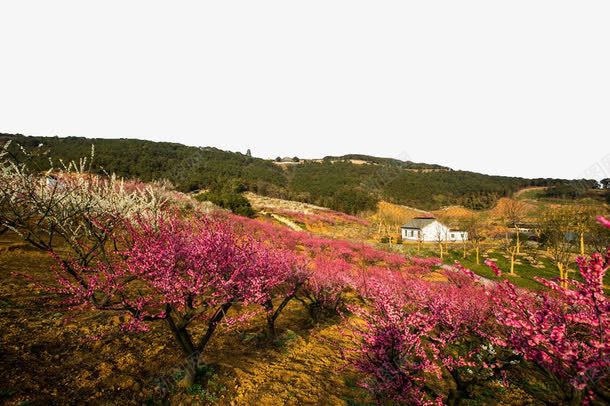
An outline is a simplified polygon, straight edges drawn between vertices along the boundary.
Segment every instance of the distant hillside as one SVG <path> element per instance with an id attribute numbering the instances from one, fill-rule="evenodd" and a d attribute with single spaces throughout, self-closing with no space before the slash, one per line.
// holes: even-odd
<path id="1" fill-rule="evenodd" d="M 48 168 L 48 157 L 70 161 L 89 156 L 91 152 L 91 144 L 95 146 L 95 164 L 108 172 L 114 172 L 123 177 L 136 177 L 146 181 L 165 178 L 171 180 L 180 191 L 191 191 L 203 188 L 214 188 L 229 184 L 237 188 L 241 182 L 247 188 L 254 188 L 258 185 L 272 185 L 280 189 L 285 188 L 287 181 L 282 169 L 268 161 L 238 153 L 224 151 L 209 147 L 191 147 L 176 143 L 160 142 L 132 139 L 93 139 L 78 137 L 27 137 L 16 135 L 0 134 L 0 143 L 12 139 L 29 150 L 36 151 L 36 162 L 42 168 Z"/>
<path id="2" fill-rule="evenodd" d="M 327 156 L 322 159 L 325 161 L 361 161 L 373 164 L 401 167 L 407 169 L 436 170 L 444 170 L 448 171 L 452 169 L 450 168 L 435 164 L 417 163 L 410 161 L 404 161 L 393 158 L 385 158 L 366 155 L 358 154 L 346 154 L 348 155 L 336 156 Z"/>
<path id="3" fill-rule="evenodd" d="M 299 165 L 280 167 L 271 161 L 209 147 L 191 147 L 175 143 L 127 139 L 90 139 L 79 137 L 29 137 L 21 135 L 0 134 L 1 144 L 11 139 L 34 153 L 33 161 L 41 170 L 49 168 L 49 159 L 77 160 L 90 154 L 91 144 L 95 145 L 95 167 L 127 177 L 136 177 L 146 181 L 157 179 L 167 179 L 173 182 L 179 190 L 187 192 L 202 189 L 220 190 L 232 192 L 252 191 L 261 195 L 305 202 L 352 214 L 368 210 L 375 210 L 379 200 L 431 210 L 450 205 L 461 205 L 471 209 L 484 209 L 492 207 L 500 197 L 508 196 L 521 188 L 534 186 L 571 185 L 590 187 L 596 185 L 595 181 L 580 182 L 555 179 L 530 179 L 487 175 L 463 171 L 454 171 L 446 167 L 356 154 L 325 158 L 317 161 L 306 161 Z M 19 148 L 13 144 L 11 151 L 19 156 Z M 352 161 L 366 161 L 371 165 L 356 164 Z"/>

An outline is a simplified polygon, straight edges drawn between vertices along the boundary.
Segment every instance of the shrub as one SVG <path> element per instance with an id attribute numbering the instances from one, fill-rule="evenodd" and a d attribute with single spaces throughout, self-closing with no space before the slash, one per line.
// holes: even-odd
<path id="1" fill-rule="evenodd" d="M 250 203 L 242 194 L 233 192 L 206 192 L 196 196 L 196 199 L 200 201 L 209 201 L 222 208 L 227 209 L 236 214 L 247 217 L 252 217 L 256 214 Z"/>

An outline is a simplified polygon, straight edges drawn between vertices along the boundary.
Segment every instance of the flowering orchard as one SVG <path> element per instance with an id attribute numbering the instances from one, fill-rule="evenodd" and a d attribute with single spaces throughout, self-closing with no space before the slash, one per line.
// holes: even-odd
<path id="1" fill-rule="evenodd" d="M 565 281 L 538 280 L 549 289 L 537 294 L 519 289 L 506 280 L 486 288 L 471 271 L 458 265 L 455 269 L 446 271 L 448 283 L 432 284 L 411 280 L 399 282 L 376 279 L 362 294 L 372 298 L 372 306 L 353 309 L 365 321 L 364 326 L 358 327 L 359 347 L 346 355 L 353 365 L 366 376 L 363 383 L 381 403 L 388 400 L 412 404 L 459 403 L 465 399 L 474 399 L 477 389 L 489 382 L 505 385 L 515 385 L 539 401 L 556 404 L 605 403 L 609 402 L 610 356 L 610 304 L 603 290 L 604 277 L 610 264 L 610 249 L 605 258 L 596 253 L 590 259 L 580 258 L 578 264 L 583 282 L 571 281 L 567 287 Z M 490 260 L 487 264 L 500 276 L 502 271 Z M 600 223 L 609 228 L 608 220 L 600 218 Z"/>
<path id="2" fill-rule="evenodd" d="M 164 321 L 184 354 L 205 358 L 204 350 L 221 322 L 240 323 L 244 321 L 243 313 L 230 311 L 237 306 L 257 305 L 265 312 L 270 336 L 276 335 L 274 323 L 290 300 L 295 299 L 304 304 L 312 319 L 318 321 L 326 315 L 351 312 L 350 320 L 359 319 L 365 323 L 349 323 L 359 345 L 344 356 L 363 376 L 362 383 L 379 402 L 392 401 L 409 404 L 459 403 L 465 399 L 476 398 L 478 390 L 488 385 L 516 385 L 540 401 L 563 403 L 606 401 L 610 351 L 608 343 L 610 306 L 601 285 L 610 260 L 597 255 L 579 262 L 583 282 L 573 282 L 569 289 L 554 281 L 539 280 L 550 289 L 537 294 L 518 289 L 507 280 L 487 287 L 469 270 L 459 266 L 452 270 L 443 270 L 447 282 L 429 282 L 421 278 L 439 264 L 437 260 L 406 258 L 362 244 L 320 238 L 248 219 L 207 216 L 183 218 L 170 216 L 154 222 L 139 220 L 128 222 L 125 245 L 129 248 L 117 253 L 117 261 L 112 268 L 83 269 L 83 275 L 89 275 L 86 290 L 78 283 L 62 280 L 63 292 L 75 303 L 94 303 L 98 308 L 127 311 L 133 318 L 124 328 L 143 332 L 151 322 Z M 205 325 L 204 334 L 195 338 L 190 327 L 201 323 Z M 546 383 L 543 390 L 533 385 L 534 381 Z"/>
<path id="3" fill-rule="evenodd" d="M 431 404 L 458 404 L 467 399 L 475 399 L 484 388 L 515 387 L 544 404 L 609 403 L 610 343 L 610 305 L 602 285 L 610 262 L 610 255 L 579 259 L 581 281 L 540 281 L 547 289 L 535 293 L 517 288 L 508 281 L 490 284 L 459 264 L 453 269 L 438 269 L 438 259 L 409 258 L 361 243 L 331 239 L 225 213 L 203 214 L 188 198 L 160 185 L 149 185 L 87 174 L 85 165 L 65 166 L 50 179 L 17 163 L 5 148 L 0 155 L 0 232 L 12 231 L 37 248 L 46 250 L 57 259 L 57 284 L 50 289 L 75 309 L 91 309 L 127 314 L 123 329 L 130 334 L 142 334 L 159 323 L 188 361 L 183 384 L 190 385 L 197 379 L 197 366 L 205 362 L 211 339 L 227 330 L 223 327 L 245 325 L 252 317 L 262 313 L 266 335 L 272 340 L 277 336 L 276 322 L 291 302 L 301 303 L 312 321 L 341 320 L 354 337 L 355 347 L 339 349 L 350 366 L 361 374 L 361 384 L 378 403 Z M 492 262 L 487 262 L 499 276 L 502 271 Z M 601 225 L 610 227 L 607 219 L 600 218 Z M 434 272 L 444 278 L 427 278 Z"/>
<path id="4" fill-rule="evenodd" d="M 126 220 L 117 246 L 127 248 L 117 250 L 106 260 L 84 266 L 75 260 L 62 260 L 57 271 L 60 287 L 56 292 L 66 296 L 68 304 L 75 306 L 91 306 L 99 310 L 122 311 L 131 316 L 123 328 L 134 333 L 148 331 L 150 323 L 160 322 L 165 324 L 185 356 L 193 363 L 185 377 L 185 384 L 195 382 L 195 364 L 203 362 L 205 348 L 221 324 L 234 324 L 244 322 L 250 312 L 231 312 L 232 308 L 254 306 L 265 312 L 269 337 L 276 337 L 275 322 L 291 299 L 302 302 L 314 322 L 325 316 L 338 314 L 346 308 L 346 294 L 357 285 L 364 268 L 375 265 L 378 272 L 408 272 L 414 277 L 425 270 L 429 262 L 424 260 L 410 261 L 399 255 L 374 249 L 368 245 L 320 238 L 306 233 L 292 232 L 283 228 L 235 216 L 217 215 L 197 215 L 181 216 L 172 211 L 160 216 L 139 216 Z M 204 325 L 203 333 L 197 338 L 193 332 Z"/>
<path id="5" fill-rule="evenodd" d="M 404 257 L 376 250 L 367 245 L 320 238 L 307 233 L 295 233 L 280 227 L 226 214 L 205 215 L 194 208 L 185 214 L 183 201 L 163 187 L 90 174 L 86 163 L 63 165 L 61 169 L 41 174 L 16 161 L 6 147 L 2 153 L 2 184 L 0 224 L 7 230 L 11 230 L 35 247 L 48 251 L 57 261 L 56 273 L 58 285 L 50 290 L 64 297 L 67 304 L 74 307 L 126 313 L 129 317 L 123 328 L 131 333 L 146 332 L 152 323 L 164 324 L 183 354 L 195 364 L 201 362 L 208 344 L 221 325 L 237 325 L 258 309 L 266 315 L 268 336 L 275 337 L 275 322 L 292 299 L 302 302 L 313 319 L 340 312 L 352 277 L 364 267 L 374 264 L 398 269 L 410 265 Z M 186 384 L 194 382 L 196 369 L 193 364 L 184 378 Z"/>

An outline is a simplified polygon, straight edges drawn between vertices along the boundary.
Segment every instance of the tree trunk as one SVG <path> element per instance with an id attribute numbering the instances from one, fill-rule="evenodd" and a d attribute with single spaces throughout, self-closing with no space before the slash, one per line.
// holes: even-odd
<path id="1" fill-rule="evenodd" d="M 168 326 L 172 332 L 186 359 L 184 367 L 185 376 L 178 382 L 178 386 L 185 388 L 192 386 L 195 382 L 200 353 L 195 347 L 189 334 L 185 327 L 180 327 L 177 325 L 169 312 L 167 318 L 165 319 Z"/>
<path id="2" fill-rule="evenodd" d="M 263 308 L 264 308 L 267 314 L 266 315 L 267 327 L 268 333 L 271 338 L 275 338 L 276 336 L 275 325 L 275 313 L 271 299 L 263 304 Z"/>
<path id="3" fill-rule="evenodd" d="M 514 269 L 515 261 L 515 255 L 513 252 L 511 255 L 510 273 L 511 275 L 515 275 Z"/>
<path id="4" fill-rule="evenodd" d="M 182 351 L 185 356 L 189 356 L 195 352 L 195 347 L 189 334 L 185 327 L 178 327 L 171 315 L 168 314 L 168 316 L 165 320 L 173 334 Z"/>
<path id="5" fill-rule="evenodd" d="M 565 271 L 564 270 L 564 264 L 560 262 L 558 262 L 557 265 L 559 271 L 560 277 L 560 285 L 563 287 L 567 287 L 567 276 Z"/>
<path id="6" fill-rule="evenodd" d="M 451 389 L 448 394 L 447 403 L 450 406 L 459 406 L 462 402 L 462 400 L 464 397 L 460 392 L 458 389 Z"/>
<path id="7" fill-rule="evenodd" d="M 199 359 L 201 355 L 200 351 L 196 351 L 188 356 L 185 361 L 184 370 L 185 374 L 182 379 L 178 382 L 178 386 L 184 388 L 188 388 L 196 383 L 197 374 L 200 367 L 200 361 Z"/>
<path id="8" fill-rule="evenodd" d="M 301 283 L 298 283 L 295 287 L 293 293 L 286 295 L 278 307 L 274 310 L 273 306 L 273 302 L 270 300 L 266 302 L 263 306 L 267 312 L 267 325 L 269 336 L 274 339 L 276 338 L 277 334 L 276 335 L 275 322 L 280 314 L 287 305 L 296 295 L 297 290 L 301 287 Z"/>
<path id="9" fill-rule="evenodd" d="M 580 255 L 583 256 L 585 255 L 585 249 L 584 236 L 584 232 L 581 232 L 579 237 L 580 249 Z"/>
<path id="10" fill-rule="evenodd" d="M 475 251 L 476 251 L 476 261 L 477 265 L 480 265 L 480 248 L 477 244 Z"/>
<path id="11" fill-rule="evenodd" d="M 571 406 L 581 405 L 583 401 L 583 395 L 582 391 L 574 389 L 572 389 L 567 400 L 568 402 L 567 404 Z"/>
<path id="12" fill-rule="evenodd" d="M 520 254 L 520 235 L 518 227 L 514 227 L 516 228 L 516 253 L 519 254 Z"/>
<path id="13" fill-rule="evenodd" d="M 455 384 L 455 388 L 450 388 L 448 395 L 447 404 L 450 406 L 458 406 L 462 404 L 462 400 L 468 398 L 467 386 L 465 386 L 457 371 L 452 371 L 450 370 L 448 375 L 452 377 Z"/>
<path id="14" fill-rule="evenodd" d="M 442 241 L 440 244 L 439 242 L 440 258 L 442 260 L 444 256 Z"/>
<path id="15" fill-rule="evenodd" d="M 216 329 L 218 325 L 222 320 L 232 305 L 232 302 L 228 302 L 223 304 L 217 311 L 209 322 L 208 324 L 208 328 L 205 335 L 201 339 L 197 348 L 198 351 L 203 352 L 208 343 Z"/>
<path id="16" fill-rule="evenodd" d="M 268 333 L 270 338 L 274 339 L 278 336 L 277 335 L 275 327 L 275 319 L 272 315 L 268 315 L 267 318 L 267 325 Z"/>
<path id="17" fill-rule="evenodd" d="M 320 320 L 320 317 L 322 309 L 319 303 L 316 301 L 317 302 L 312 302 L 308 304 L 308 311 L 312 321 L 317 322 Z"/>

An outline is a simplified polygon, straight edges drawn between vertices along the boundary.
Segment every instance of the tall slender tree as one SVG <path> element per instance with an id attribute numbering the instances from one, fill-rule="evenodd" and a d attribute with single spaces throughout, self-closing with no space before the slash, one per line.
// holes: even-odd
<path id="1" fill-rule="evenodd" d="M 527 206 L 524 202 L 514 199 L 507 199 L 502 209 L 502 216 L 505 221 L 507 226 L 511 227 L 515 230 L 516 236 L 516 254 L 519 254 L 521 250 L 520 231 L 520 223 L 522 223 L 526 216 L 527 212 Z"/>

